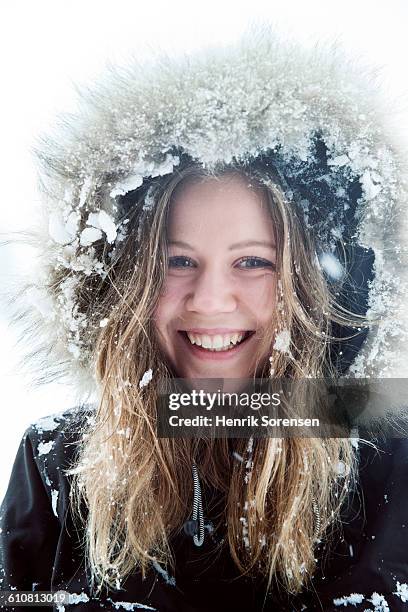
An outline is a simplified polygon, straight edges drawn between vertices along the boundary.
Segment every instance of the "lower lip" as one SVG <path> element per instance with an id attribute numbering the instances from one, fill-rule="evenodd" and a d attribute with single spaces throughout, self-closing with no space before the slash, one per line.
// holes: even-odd
<path id="1" fill-rule="evenodd" d="M 182 333 L 180 335 L 184 343 L 192 354 L 197 357 L 203 360 L 216 360 L 218 361 L 231 359 L 242 351 L 249 342 L 253 334 L 237 345 L 234 348 L 223 351 L 210 351 L 203 348 L 197 345 L 191 343 L 186 335 Z"/>

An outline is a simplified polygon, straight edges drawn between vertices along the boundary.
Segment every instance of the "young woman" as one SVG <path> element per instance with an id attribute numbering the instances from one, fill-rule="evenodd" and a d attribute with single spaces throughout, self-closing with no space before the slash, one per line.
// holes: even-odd
<path id="1" fill-rule="evenodd" d="M 173 379 L 283 377 L 295 380 L 346 377 L 406 377 L 406 200 L 403 155 L 369 79 L 332 52 L 298 50 L 266 33 L 242 40 L 239 45 L 181 60 L 114 72 L 85 96 L 81 114 L 65 120 L 60 133 L 44 142 L 39 153 L 43 166 L 45 235 L 35 234 L 43 273 L 24 289 L 31 305 L 21 315 L 38 346 L 32 355 L 41 376 L 73 372 L 79 390 L 97 390 L 97 401 L 38 421 L 24 433 L 1 511 L 2 587 L 5 591 L 68 591 L 69 599 L 54 608 L 80 611 L 107 609 L 175 611 L 240 610 L 404 610 L 408 603 L 408 506 L 401 492 L 408 483 L 408 446 L 404 438 L 378 439 L 363 445 L 358 437 L 162 438 L 157 436 L 159 382 Z M 17 610 L 20 602 L 14 597 L 7 604 Z"/>

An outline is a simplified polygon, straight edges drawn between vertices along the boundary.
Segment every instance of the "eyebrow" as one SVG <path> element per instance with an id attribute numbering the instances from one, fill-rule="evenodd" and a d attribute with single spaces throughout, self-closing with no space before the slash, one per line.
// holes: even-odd
<path id="1" fill-rule="evenodd" d="M 276 245 L 272 243 L 267 241 L 257 240 L 248 240 L 233 244 L 229 248 L 229 250 L 234 250 L 240 248 L 252 246 L 261 246 L 273 249 L 276 249 Z M 191 250 L 195 250 L 192 246 L 185 242 L 181 241 L 170 241 L 168 244 L 182 247 Z"/>

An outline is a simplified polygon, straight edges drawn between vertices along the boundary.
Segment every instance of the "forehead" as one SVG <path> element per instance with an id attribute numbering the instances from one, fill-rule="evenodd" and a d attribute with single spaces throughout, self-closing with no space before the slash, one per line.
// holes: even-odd
<path id="1" fill-rule="evenodd" d="M 197 179 L 181 186 L 174 195 L 170 206 L 169 227 L 169 238 L 181 240 L 192 236 L 198 238 L 211 235 L 211 241 L 223 237 L 270 239 L 273 235 L 273 225 L 266 200 L 259 189 L 250 183 L 249 179 L 235 175 L 218 178 Z"/>

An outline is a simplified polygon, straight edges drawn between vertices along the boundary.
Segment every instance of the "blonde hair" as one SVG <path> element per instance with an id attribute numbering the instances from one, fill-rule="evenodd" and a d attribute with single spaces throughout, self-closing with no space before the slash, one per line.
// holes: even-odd
<path id="1" fill-rule="evenodd" d="M 274 375 L 294 378 L 327 376 L 333 370 L 328 355 L 333 320 L 351 326 L 356 320 L 335 302 L 316 260 L 315 247 L 294 204 L 286 200 L 280 187 L 271 176 L 241 164 L 222 167 L 210 172 L 192 163 L 169 176 L 160 178 L 136 194 L 130 210 L 126 212 L 129 230 L 104 285 L 93 287 L 93 304 L 100 303 L 100 312 L 89 312 L 96 319 L 109 313 L 108 326 L 101 328 L 95 349 L 96 377 L 102 391 L 94 422 L 85 434 L 74 473 L 71 501 L 80 521 L 86 522 L 86 550 L 94 585 L 116 587 L 118 577 L 123 579 L 137 568 L 145 575 L 153 563 L 175 568 L 169 542 L 190 516 L 193 493 L 191 466 L 196 463 L 202 480 L 222 494 L 224 510 L 215 529 L 227 524 L 225 543 L 241 573 L 259 574 L 267 579 L 268 588 L 274 578 L 289 593 L 299 592 L 313 573 L 315 566 L 315 547 L 318 538 L 329 538 L 331 530 L 339 521 L 340 510 L 355 473 L 355 455 L 349 438 L 270 438 L 250 440 L 157 438 L 156 432 L 157 380 L 173 377 L 171 364 L 167 363 L 157 343 L 152 319 L 166 274 L 167 260 L 166 232 L 170 204 L 177 191 L 190 180 L 216 178 L 232 172 L 248 178 L 253 186 L 260 191 L 273 220 L 277 239 L 278 303 L 270 329 L 266 330 L 254 376 L 269 377 L 271 364 L 260 357 L 266 349 L 271 356 Z M 291 341 L 289 353 L 273 350 L 276 331 L 289 329 Z M 141 389 L 138 382 L 151 367 L 155 378 Z M 347 467 L 340 479 L 337 467 L 340 460 Z M 83 500 L 89 514 L 84 518 L 81 508 Z M 154 206 L 145 205 L 149 198 L 154 200 Z M 251 461 L 251 474 L 246 470 Z"/>

